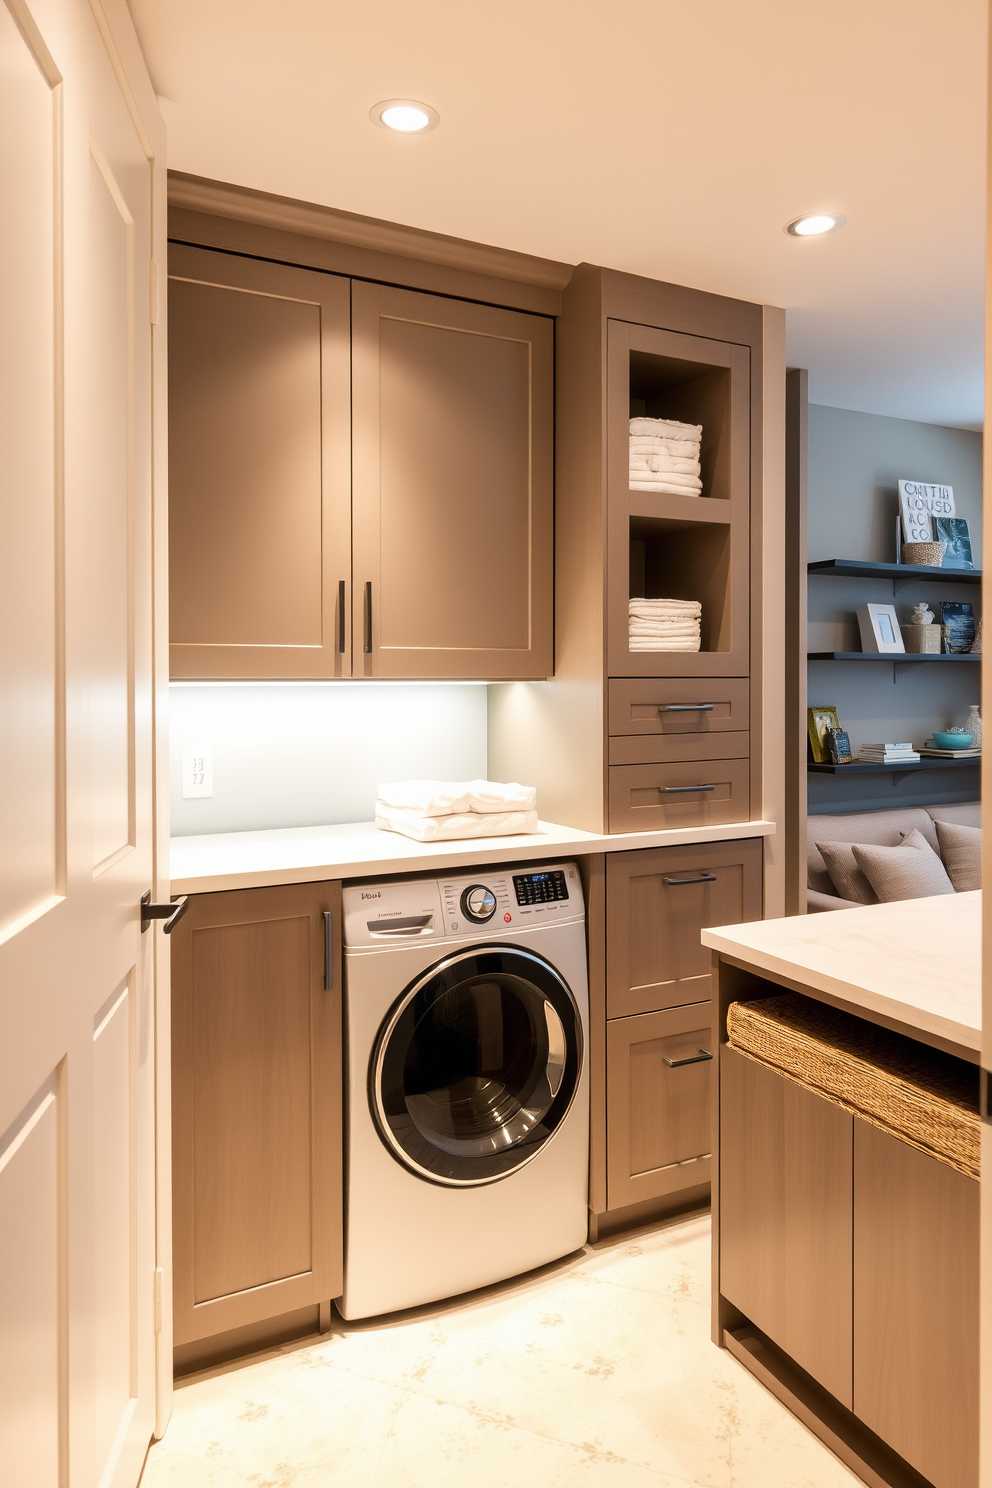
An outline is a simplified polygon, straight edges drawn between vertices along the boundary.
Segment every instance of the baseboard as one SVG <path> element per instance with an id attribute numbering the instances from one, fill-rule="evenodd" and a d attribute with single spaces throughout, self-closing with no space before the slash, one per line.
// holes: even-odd
<path id="1" fill-rule="evenodd" d="M 774 1395 L 852 1471 L 871 1488 L 933 1488 L 932 1484 L 757 1329 L 749 1325 L 724 1332 L 723 1340 L 727 1350 Z"/>
<path id="2" fill-rule="evenodd" d="M 710 1202 L 710 1184 L 707 1182 L 676 1192 L 601 1213 L 590 1212 L 589 1243 L 595 1243 L 625 1230 L 686 1215 L 692 1212 L 708 1209 Z"/>
<path id="3" fill-rule="evenodd" d="M 178 1378 L 224 1364 L 236 1359 L 266 1351 L 311 1335 L 318 1336 L 330 1326 L 330 1302 L 310 1306 L 175 1347 L 173 1353 L 174 1376 Z"/>

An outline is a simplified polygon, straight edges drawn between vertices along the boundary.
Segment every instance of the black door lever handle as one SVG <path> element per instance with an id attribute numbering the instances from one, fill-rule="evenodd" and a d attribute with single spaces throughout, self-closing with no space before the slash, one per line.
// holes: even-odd
<path id="1" fill-rule="evenodd" d="M 151 898 L 150 889 L 141 898 L 141 932 L 145 932 L 154 920 L 164 920 L 163 928 L 164 934 L 170 934 L 187 909 L 189 901 L 188 896 L 180 896 L 177 900 L 164 903 L 152 903 Z"/>

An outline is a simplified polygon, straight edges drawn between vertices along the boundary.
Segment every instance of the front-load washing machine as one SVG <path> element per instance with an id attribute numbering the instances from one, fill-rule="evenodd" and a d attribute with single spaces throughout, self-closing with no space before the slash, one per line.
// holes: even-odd
<path id="1" fill-rule="evenodd" d="M 376 1315 L 435 1301 L 526 1272 L 581 1247 L 587 1235 L 588 1149 L 588 996 L 583 896 L 577 866 L 568 862 L 538 869 L 501 867 L 439 879 L 413 878 L 345 887 L 343 894 L 346 1033 L 346 1234 L 344 1291 L 338 1307 L 346 1319 Z"/>

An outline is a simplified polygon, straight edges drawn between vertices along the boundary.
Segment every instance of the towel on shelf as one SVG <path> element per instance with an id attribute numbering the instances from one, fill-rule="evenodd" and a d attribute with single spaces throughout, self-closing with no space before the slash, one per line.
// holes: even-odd
<path id="1" fill-rule="evenodd" d="M 677 621 L 670 622 L 638 620 L 630 620 L 628 634 L 632 637 L 654 637 L 672 639 L 699 636 L 701 624 L 697 621 Z"/>
<path id="2" fill-rule="evenodd" d="M 700 443 L 688 441 L 652 440 L 641 440 L 630 438 L 628 452 L 631 457 L 646 455 L 656 455 L 674 458 L 699 459 L 700 455 Z"/>
<path id="3" fill-rule="evenodd" d="M 683 423 L 678 421 L 643 417 L 629 419 L 629 435 L 640 437 L 650 436 L 683 440 L 700 441 L 702 433 L 702 426 Z"/>
<path id="4" fill-rule="evenodd" d="M 640 652 L 657 653 L 695 653 L 700 651 L 701 647 L 700 637 L 675 641 L 664 641 L 659 638 L 639 637 L 630 637 L 628 644 L 628 650 L 632 653 Z"/>
<path id="5" fill-rule="evenodd" d="M 687 493 L 697 493 L 702 491 L 702 483 L 699 477 L 665 470 L 653 471 L 645 469 L 630 469 L 629 480 L 632 488 L 657 484 L 671 485 Z"/>
<path id="6" fill-rule="evenodd" d="M 699 459 L 689 459 L 675 458 L 665 454 L 632 454 L 629 461 L 629 470 L 632 476 L 638 471 L 663 472 L 692 477 L 700 477 L 701 468 Z"/>
<path id="7" fill-rule="evenodd" d="M 484 780 L 473 780 L 469 785 L 470 808 L 473 812 L 485 814 L 510 811 L 527 812 L 536 810 L 536 788 L 522 785 L 516 782 L 503 783 Z"/>
<path id="8" fill-rule="evenodd" d="M 684 497 L 688 499 L 702 499 L 702 490 L 690 491 L 683 487 L 674 485 L 659 479 L 652 482 L 630 482 L 630 490 Z"/>
<path id="9" fill-rule="evenodd" d="M 424 815 L 433 817 L 463 813 L 471 810 L 471 793 L 474 782 L 453 782 L 427 779 L 423 780 L 412 779 L 378 784 L 378 800 L 388 806 L 419 812 Z"/>
<path id="10" fill-rule="evenodd" d="M 629 614 L 646 618 L 665 613 L 669 613 L 702 617 L 702 602 L 669 598 L 657 598 L 631 597 L 629 601 Z"/>
<path id="11" fill-rule="evenodd" d="M 391 806 L 381 800 L 376 803 L 375 824 L 378 829 L 397 832 L 419 842 L 429 842 L 535 833 L 539 830 L 537 810 L 502 812 L 469 812 L 441 815 L 427 815 L 419 811 Z"/>

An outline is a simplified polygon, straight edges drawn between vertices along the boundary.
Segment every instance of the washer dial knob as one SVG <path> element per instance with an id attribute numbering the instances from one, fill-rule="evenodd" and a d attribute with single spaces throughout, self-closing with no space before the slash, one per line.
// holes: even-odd
<path id="1" fill-rule="evenodd" d="M 463 891 L 460 901 L 462 912 L 469 921 L 479 924 L 484 923 L 491 919 L 496 909 L 496 897 L 490 888 L 480 884 L 471 885 Z"/>

